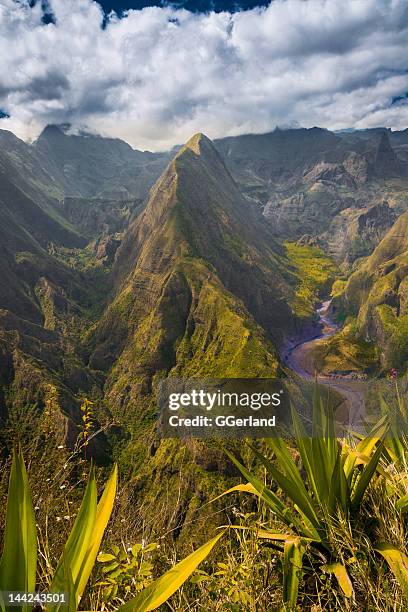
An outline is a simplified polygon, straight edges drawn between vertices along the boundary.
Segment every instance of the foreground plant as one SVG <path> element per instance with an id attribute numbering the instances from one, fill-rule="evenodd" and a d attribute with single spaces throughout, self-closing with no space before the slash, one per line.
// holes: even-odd
<path id="1" fill-rule="evenodd" d="M 118 596 L 119 588 L 126 593 L 133 591 L 137 592 L 148 586 L 153 580 L 152 576 L 154 567 L 153 561 L 151 558 L 152 553 L 160 546 L 156 543 L 151 543 L 147 544 L 137 543 L 127 550 L 123 546 L 121 550 L 117 545 L 110 545 L 110 552 L 102 552 L 98 555 L 97 560 L 101 567 L 102 579 L 92 586 L 98 588 L 102 587 L 102 596 L 104 601 L 114 601 Z"/>
<path id="2" fill-rule="evenodd" d="M 343 559 L 339 557 L 338 548 L 334 543 L 336 530 L 343 524 L 352 534 L 353 526 L 361 514 L 360 508 L 368 486 L 378 478 L 387 477 L 379 464 L 384 451 L 384 441 L 388 431 L 387 416 L 382 418 L 367 437 L 360 440 L 356 446 L 336 439 L 334 415 L 330 405 L 324 406 L 320 397 L 316 393 L 313 410 L 313 431 L 308 435 L 296 411 L 291 411 L 295 437 L 295 446 L 300 457 L 305 475 L 304 479 L 285 442 L 278 438 L 271 438 L 265 441 L 274 455 L 273 462 L 255 448 L 253 452 L 264 467 L 269 478 L 279 486 L 283 494 L 278 494 L 266 486 L 231 454 L 227 453 L 249 483 L 235 487 L 225 492 L 244 491 L 256 495 L 266 503 L 277 522 L 287 526 L 287 533 L 265 528 L 258 530 L 258 537 L 274 542 L 283 553 L 283 598 L 286 609 L 292 609 L 296 607 L 301 576 L 310 564 L 312 571 L 334 575 L 345 597 L 350 598 L 353 594 L 352 582 Z M 379 543 L 376 549 L 388 563 L 404 593 L 408 596 L 408 559 L 404 553 L 388 543 Z M 306 551 L 308 556 L 306 565 L 304 558 Z"/>
<path id="3" fill-rule="evenodd" d="M 46 611 L 51 612 L 64 611 L 73 612 L 77 610 L 97 557 L 102 539 L 113 509 L 117 486 L 117 467 L 115 466 L 98 503 L 95 475 L 93 466 L 79 511 L 55 572 L 49 588 L 49 594 L 65 594 L 65 601 L 46 603 Z M 34 593 L 36 584 L 37 552 L 37 537 L 34 512 L 26 469 L 21 451 L 14 451 L 9 484 L 3 553 L 0 562 L 0 592 L 18 591 L 25 593 Z M 131 600 L 117 609 L 127 612 L 147 612 L 155 609 L 165 602 L 184 583 L 211 551 L 223 534 L 222 532 L 195 551 L 141 591 Z M 36 604 L 26 601 L 19 606 L 11 606 L 0 598 L 0 610 L 28 611 Z"/>

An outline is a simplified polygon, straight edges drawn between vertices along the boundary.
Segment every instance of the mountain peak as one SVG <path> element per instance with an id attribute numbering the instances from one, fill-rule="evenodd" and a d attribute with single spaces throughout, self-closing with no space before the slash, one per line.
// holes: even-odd
<path id="1" fill-rule="evenodd" d="M 39 136 L 37 140 L 39 141 L 50 138 L 59 138 L 65 135 L 69 128 L 69 124 L 47 124 Z"/>
<path id="2" fill-rule="evenodd" d="M 175 171 L 180 179 L 181 175 L 191 175 L 191 171 L 196 175 L 203 170 L 204 166 L 206 169 L 206 180 L 210 174 L 213 180 L 218 180 L 231 186 L 233 180 L 224 163 L 215 145 L 207 136 L 202 133 L 195 133 L 180 149 L 174 158 L 173 162 Z"/>
<path id="3" fill-rule="evenodd" d="M 388 135 L 385 131 L 381 131 L 381 133 L 377 150 L 377 154 L 380 153 L 384 152 L 389 153 L 389 152 L 393 153 L 390 143 Z"/>
<path id="4" fill-rule="evenodd" d="M 396 176 L 399 174 L 398 169 L 398 161 L 394 151 L 391 146 L 388 135 L 384 130 L 381 134 L 377 148 L 375 160 L 375 168 L 377 173 L 386 176 Z"/>
<path id="5" fill-rule="evenodd" d="M 204 133 L 198 132 L 192 136 L 180 150 L 179 155 L 188 149 L 192 151 L 197 155 L 201 155 L 203 152 L 211 150 L 211 151 L 215 151 L 215 148 L 212 142 Z"/>

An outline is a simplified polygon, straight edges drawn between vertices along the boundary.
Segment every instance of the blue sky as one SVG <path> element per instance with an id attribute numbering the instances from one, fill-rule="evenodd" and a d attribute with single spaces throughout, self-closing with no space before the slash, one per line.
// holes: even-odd
<path id="1" fill-rule="evenodd" d="M 212 10 L 217 11 L 227 11 L 234 12 L 241 10 L 249 9 L 262 5 L 266 6 L 269 2 L 262 2 L 262 0 L 244 0 L 240 1 L 228 0 L 175 0 L 172 2 L 167 2 L 163 0 L 129 0 L 125 1 L 117 0 L 101 0 L 99 2 L 106 12 L 113 10 L 119 13 L 129 9 L 141 9 L 145 7 L 156 6 L 163 6 L 171 4 L 178 8 L 184 8 L 190 11 L 197 12 L 204 12 Z"/>
<path id="2" fill-rule="evenodd" d="M 0 127 L 11 130 L 23 139 L 34 139 L 47 123 L 70 123 L 73 130 L 87 129 L 104 135 L 123 138 L 135 147 L 162 150 L 186 140 L 195 132 L 202 131 L 213 137 L 272 130 L 277 126 L 318 126 L 334 129 L 386 126 L 396 129 L 408 128 L 408 0 L 278 0 L 251 8 L 243 1 L 224 11 L 213 11 L 209 3 L 199 0 L 149 6 L 136 0 L 104 0 L 104 7 L 91 0 L 0 0 L 0 55 L 3 61 L 0 76 Z"/>

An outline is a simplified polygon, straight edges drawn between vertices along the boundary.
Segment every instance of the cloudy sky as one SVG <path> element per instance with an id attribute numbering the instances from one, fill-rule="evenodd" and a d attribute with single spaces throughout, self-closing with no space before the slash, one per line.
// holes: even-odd
<path id="1" fill-rule="evenodd" d="M 33 139 L 47 123 L 70 123 L 74 130 L 85 128 L 106 135 L 123 138 L 135 147 L 160 150 L 185 140 L 195 131 L 203 131 L 211 137 L 272 130 L 277 125 L 321 126 L 334 129 L 385 125 L 397 129 L 408 128 L 408 0 L 278 0 L 253 8 L 258 2 L 247 2 L 191 0 L 169 4 L 160 1 L 108 0 L 98 3 L 92 0 L 0 0 L 0 128 L 11 130 L 24 139 Z"/>

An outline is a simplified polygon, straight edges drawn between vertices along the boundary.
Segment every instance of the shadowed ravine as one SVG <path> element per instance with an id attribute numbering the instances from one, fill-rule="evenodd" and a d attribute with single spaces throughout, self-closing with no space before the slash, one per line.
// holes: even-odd
<path id="1" fill-rule="evenodd" d="M 313 363 L 311 357 L 312 352 L 316 345 L 336 333 L 339 329 L 337 325 L 330 319 L 329 310 L 331 300 L 326 300 L 316 310 L 319 319 L 320 327 L 320 332 L 316 334 L 316 329 L 312 329 L 309 337 L 302 336 L 302 340 L 298 342 L 294 341 L 285 351 L 283 358 L 286 365 L 298 375 L 307 380 L 312 380 L 316 377 L 317 382 L 321 384 L 329 387 L 338 392 L 344 399 L 344 416 L 349 420 L 349 415 L 354 417 L 350 420 L 355 420 L 355 416 L 363 411 L 364 403 L 364 382 L 360 380 L 350 380 L 350 378 L 341 374 L 330 376 L 320 374 L 314 371 Z"/>

